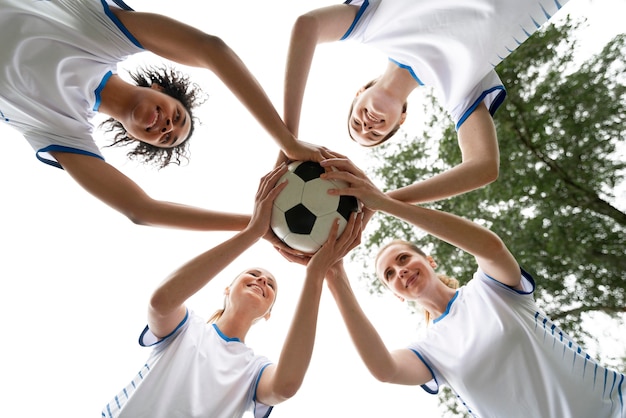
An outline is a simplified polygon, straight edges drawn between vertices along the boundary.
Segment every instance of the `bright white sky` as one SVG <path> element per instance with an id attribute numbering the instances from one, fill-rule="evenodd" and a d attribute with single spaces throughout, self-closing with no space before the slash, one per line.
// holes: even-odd
<path id="1" fill-rule="evenodd" d="M 3 415 L 19 418 L 47 416 L 82 417 L 97 416 L 103 405 L 132 379 L 150 352 L 136 343 L 145 322 L 146 302 L 153 288 L 178 265 L 229 237 L 229 233 L 179 231 L 136 226 L 86 193 L 62 171 L 39 163 L 27 142 L 5 126 L 0 126 L 0 134 L 12 150 L 1 166 L 3 206 L 0 221 L 3 249 L 0 253 L 0 305 L 4 354 L 0 357 Z M 121 152 L 104 148 L 105 158 L 140 184 L 153 197 L 217 210 L 250 213 L 259 178 L 272 167 L 278 148 L 217 78 L 207 71 L 193 71 L 193 77 L 211 96 L 198 114 L 204 123 L 193 138 L 191 163 L 183 168 L 172 167 L 159 172 L 126 162 Z M 374 381 L 358 358 L 330 295 L 324 292 L 315 351 L 305 383 L 295 397 L 274 409 L 273 418 L 291 417 L 348 416 L 438 417 L 436 398 L 415 387 L 391 386 Z M 223 38 L 241 57 L 262 84 L 278 108 L 282 110 L 282 81 L 288 38 L 294 18 L 312 8 L 332 4 L 331 0 L 287 1 L 203 1 L 202 12 L 193 0 L 166 1 L 128 0 L 136 10 L 163 12 Z M 302 140 L 318 143 L 345 154 L 365 167 L 365 152 L 345 138 L 345 120 L 349 103 L 359 86 L 378 75 L 387 61 L 374 50 L 335 43 L 319 47 L 310 78 L 300 131 Z M 279 281 L 279 295 L 270 321 L 255 326 L 246 341 L 257 352 L 277 360 L 300 291 L 304 267 L 289 264 L 264 241 L 246 253 L 189 302 L 190 307 L 207 317 L 222 304 L 222 290 L 243 268 L 260 265 L 272 271 Z M 357 280 L 359 266 L 350 264 L 354 286 L 367 312 L 389 347 L 402 347 L 412 339 L 421 323 L 417 315 L 409 315 L 407 307 L 388 294 L 381 297 L 369 295 Z M 583 35 L 585 52 L 597 48 L 621 30 L 626 2 L 622 0 L 572 0 L 564 9 L 590 18 L 591 28 Z M 405 129 L 410 135 L 418 133 L 419 117 L 411 115 Z M 131 68 L 138 62 L 154 62 L 147 52 L 124 66 Z M 410 108 L 419 109 L 417 92 Z"/>

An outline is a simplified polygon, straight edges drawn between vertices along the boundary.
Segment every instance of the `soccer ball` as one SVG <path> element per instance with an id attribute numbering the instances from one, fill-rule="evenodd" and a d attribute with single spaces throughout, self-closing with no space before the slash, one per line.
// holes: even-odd
<path id="1" fill-rule="evenodd" d="M 276 236 L 291 248 L 310 254 L 315 253 L 327 240 L 334 221 L 339 218 L 338 237 L 346 227 L 351 213 L 359 210 L 358 200 L 352 196 L 345 196 L 329 195 L 326 190 L 347 187 L 344 181 L 320 179 L 320 175 L 326 170 L 319 164 L 311 161 L 296 161 L 288 165 L 288 172 L 284 174 L 278 182 L 279 185 L 285 178 L 289 182 L 275 199 L 271 219 L 271 227 Z"/>

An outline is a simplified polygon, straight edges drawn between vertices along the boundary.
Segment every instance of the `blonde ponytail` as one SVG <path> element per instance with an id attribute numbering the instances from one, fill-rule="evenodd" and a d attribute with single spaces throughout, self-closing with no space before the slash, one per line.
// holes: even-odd
<path id="1" fill-rule="evenodd" d="M 207 323 L 214 323 L 218 321 L 222 316 L 224 314 L 225 308 L 221 308 L 213 313 L 209 319 L 208 318 Z"/>

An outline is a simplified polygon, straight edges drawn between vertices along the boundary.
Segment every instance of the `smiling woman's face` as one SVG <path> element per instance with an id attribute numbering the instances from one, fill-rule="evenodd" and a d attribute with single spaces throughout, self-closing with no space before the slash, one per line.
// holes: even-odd
<path id="1" fill-rule="evenodd" d="M 154 84 L 149 88 L 142 88 L 140 96 L 127 120 L 121 121 L 129 136 L 133 138 L 157 147 L 170 148 L 178 146 L 188 138 L 192 123 L 189 113 L 180 101 L 162 92 L 160 86 Z"/>
<path id="2" fill-rule="evenodd" d="M 395 294 L 407 300 L 415 300 L 422 296 L 422 291 L 428 288 L 430 280 L 434 278 L 438 280 L 436 275 L 432 266 L 432 262 L 423 255 L 418 253 L 408 246 L 402 243 L 389 245 L 377 256 L 376 273 L 379 280 Z"/>
<path id="3" fill-rule="evenodd" d="M 395 128 L 404 122 L 406 115 L 403 111 L 403 104 L 392 98 L 374 86 L 362 90 L 358 93 L 349 116 L 348 127 L 350 135 L 356 142 L 363 146 L 370 147 L 378 144 Z"/>
<path id="4" fill-rule="evenodd" d="M 266 270 L 261 268 L 250 268 L 241 273 L 228 288 L 228 295 L 229 303 L 234 306 L 238 304 L 246 309 L 255 309 L 259 318 L 268 314 L 271 310 L 276 299 L 277 287 L 277 283 L 273 275 Z"/>

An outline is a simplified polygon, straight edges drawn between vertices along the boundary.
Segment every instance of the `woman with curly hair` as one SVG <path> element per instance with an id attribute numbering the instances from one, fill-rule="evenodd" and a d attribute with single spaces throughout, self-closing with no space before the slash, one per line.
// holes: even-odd
<path id="1" fill-rule="evenodd" d="M 262 88 L 240 59 L 221 39 L 163 15 L 135 12 L 121 0 L 40 1 L 0 0 L 0 36 L 2 40 L 0 51 L 0 118 L 23 135 L 34 149 L 39 160 L 63 169 L 91 194 L 138 224 L 201 230 L 240 230 L 248 224 L 249 216 L 211 211 L 152 199 L 133 181 L 105 161 L 92 136 L 92 118 L 99 112 L 112 117 L 103 125 L 115 134 L 114 144 L 136 144 L 128 156 L 163 167 L 186 158 L 186 145 L 194 126 L 193 108 L 202 101 L 201 92 L 186 77 L 168 68 L 148 68 L 132 74 L 135 84 L 123 80 L 117 73 L 117 64 L 133 54 L 146 51 L 183 65 L 205 68 L 213 72 L 255 117 L 285 153 L 294 159 L 320 160 L 327 154 L 324 149 L 297 140 L 287 129 Z"/>

